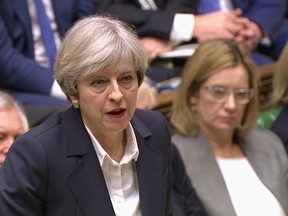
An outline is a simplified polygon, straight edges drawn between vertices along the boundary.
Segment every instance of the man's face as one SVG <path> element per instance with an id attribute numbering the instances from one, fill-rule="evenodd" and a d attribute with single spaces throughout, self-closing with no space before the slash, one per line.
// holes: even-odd
<path id="1" fill-rule="evenodd" d="M 4 162 L 6 156 L 10 147 L 14 141 L 18 136 L 22 135 L 24 130 L 23 127 L 20 117 L 16 110 L 14 108 L 11 108 L 7 109 L 0 109 L 0 120 L 1 118 L 0 125 L 0 168 Z"/>

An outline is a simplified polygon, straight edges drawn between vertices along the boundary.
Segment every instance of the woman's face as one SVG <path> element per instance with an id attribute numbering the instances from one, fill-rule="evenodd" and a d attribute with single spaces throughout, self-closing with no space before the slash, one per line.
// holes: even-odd
<path id="1" fill-rule="evenodd" d="M 241 123 L 245 110 L 247 104 L 243 104 L 243 99 L 248 95 L 244 93 L 249 91 L 249 78 L 246 69 L 241 65 L 235 67 L 222 70 L 211 76 L 201 87 L 198 94 L 190 97 L 190 104 L 196 106 L 197 118 L 200 129 L 209 133 L 215 134 L 226 134 L 229 136 L 233 135 L 234 131 L 239 123 Z"/>
<path id="2" fill-rule="evenodd" d="M 119 65 L 118 67 L 112 70 L 99 71 L 92 76 L 78 82 L 77 86 L 79 94 L 79 98 L 76 98 L 79 102 L 81 114 L 84 122 L 96 137 L 110 133 L 121 132 L 126 129 L 136 109 L 136 105 L 138 86 L 138 82 L 137 75 L 132 65 Z"/>

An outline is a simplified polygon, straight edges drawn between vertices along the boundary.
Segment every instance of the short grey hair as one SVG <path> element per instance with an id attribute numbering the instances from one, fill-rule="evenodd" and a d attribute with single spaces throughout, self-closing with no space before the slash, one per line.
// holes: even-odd
<path id="1" fill-rule="evenodd" d="M 62 90 L 70 100 L 69 96 L 78 96 L 77 81 L 87 78 L 98 71 L 107 70 L 116 68 L 121 64 L 132 64 L 137 74 L 138 82 L 139 87 L 142 82 L 148 66 L 148 56 L 141 42 L 132 27 L 121 21 L 108 15 L 95 15 L 78 20 L 67 33 L 58 51 L 55 66 L 55 78 L 59 84 Z"/>
<path id="2" fill-rule="evenodd" d="M 26 114 L 20 104 L 9 94 L 5 92 L 1 91 L 0 92 L 0 111 L 2 110 L 15 109 L 19 116 L 22 124 L 23 132 L 24 133 L 28 131 L 29 129 L 29 125 L 28 120 Z"/>

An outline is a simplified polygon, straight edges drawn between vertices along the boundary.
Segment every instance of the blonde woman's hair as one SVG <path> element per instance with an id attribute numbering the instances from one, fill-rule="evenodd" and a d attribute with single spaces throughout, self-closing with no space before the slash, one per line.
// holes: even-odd
<path id="1" fill-rule="evenodd" d="M 241 124 L 241 129 L 236 129 L 235 135 L 242 136 L 251 130 L 255 126 L 258 114 L 258 87 L 257 68 L 248 51 L 242 46 L 231 40 L 217 40 L 205 43 L 199 47 L 193 55 L 187 61 L 183 71 L 181 85 L 178 90 L 177 95 L 172 107 L 172 111 L 170 121 L 175 130 L 184 135 L 190 135 L 194 136 L 199 132 L 199 127 L 196 118 L 196 112 L 194 112 L 190 102 L 191 95 L 197 94 L 202 84 L 210 77 L 214 74 L 224 69 L 235 67 L 239 65 L 243 65 L 249 76 L 249 87 L 254 89 L 254 96 L 247 105 Z"/>
<path id="2" fill-rule="evenodd" d="M 271 99 L 272 106 L 279 107 L 283 106 L 288 104 L 288 43 L 287 43 L 281 54 L 280 58 L 279 58 L 277 63 L 275 72 L 273 76 L 273 88 L 272 92 Z"/>

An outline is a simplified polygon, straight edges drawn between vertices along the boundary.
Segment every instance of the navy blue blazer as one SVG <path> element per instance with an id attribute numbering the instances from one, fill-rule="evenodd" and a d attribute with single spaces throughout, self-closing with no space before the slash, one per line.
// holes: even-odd
<path id="1" fill-rule="evenodd" d="M 34 48 L 31 23 L 26 0 L 0 0 L 0 75 L 0 88 L 6 90 L 11 91 L 41 94 L 50 94 L 51 87 L 54 79 L 53 76 L 53 71 L 40 66 L 34 61 Z M 69 28 L 75 21 L 84 16 L 94 14 L 95 12 L 93 0 L 52 0 L 52 3 L 60 35 L 63 36 Z"/>
<path id="2" fill-rule="evenodd" d="M 115 215 L 97 155 L 84 125 L 79 111 L 72 107 L 42 124 L 17 139 L 10 149 L 4 164 L 0 170 L 0 215 L 27 215 L 31 216 L 48 215 Z M 131 122 L 139 146 L 139 155 L 136 165 L 139 187 L 141 211 L 143 215 L 167 215 L 170 199 L 170 192 L 172 185 L 171 168 L 171 138 L 168 124 L 165 119 L 159 112 L 151 111 L 137 110 Z"/>
<path id="3" fill-rule="evenodd" d="M 235 8 L 241 8 L 243 12 L 243 15 L 256 23 L 262 27 L 269 35 L 272 40 L 274 40 L 278 37 L 281 26 L 285 20 L 285 13 L 286 5 L 284 0 L 263 0 L 259 1 L 251 0 L 233 0 L 233 1 Z"/>

